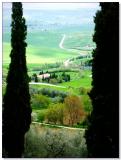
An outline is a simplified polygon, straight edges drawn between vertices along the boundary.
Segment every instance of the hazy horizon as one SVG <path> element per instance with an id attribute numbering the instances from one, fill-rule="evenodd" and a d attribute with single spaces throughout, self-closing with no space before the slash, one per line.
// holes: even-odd
<path id="1" fill-rule="evenodd" d="M 42 3 L 23 3 L 23 16 L 26 20 L 27 30 L 27 37 L 28 49 L 27 47 L 28 62 L 46 62 L 49 60 L 46 58 L 50 58 L 52 62 L 57 60 L 56 53 L 60 54 L 60 57 L 65 58 L 65 59 L 69 57 L 74 55 L 74 53 L 68 51 L 62 47 L 60 47 L 60 44 L 64 37 L 64 46 L 66 46 L 66 48 L 77 48 L 77 50 L 76 49 L 74 50 L 75 54 L 78 54 L 79 50 L 78 49 L 84 49 L 84 51 L 87 47 L 94 48 L 94 44 L 92 41 L 92 36 L 94 32 L 94 17 L 98 9 L 100 9 L 99 4 L 97 3 Z M 3 3 L 3 39 L 5 63 L 9 61 L 10 45 L 11 35 L 10 37 L 11 31 L 11 13 L 12 15 L 11 7 L 11 3 Z M 45 55 L 46 55 L 47 53 L 47 57 Z M 53 59 L 52 57 L 53 54 Z M 30 58 L 33 57 L 35 58 Z"/>
<path id="2" fill-rule="evenodd" d="M 93 18 L 97 10 L 100 9 L 99 4 L 100 3 L 23 3 L 23 16 L 25 17 L 28 27 L 29 30 L 31 26 L 38 26 L 45 29 L 52 28 L 54 27 L 55 28 L 66 25 L 67 27 L 70 26 L 70 27 L 77 26 L 86 25 L 87 27 L 91 25 L 93 25 L 94 27 Z M 11 4 L 13 3 L 5 3 L 7 2 L 3 3 L 3 28 L 5 32 L 6 30 L 6 26 L 10 32 L 11 15 Z"/>

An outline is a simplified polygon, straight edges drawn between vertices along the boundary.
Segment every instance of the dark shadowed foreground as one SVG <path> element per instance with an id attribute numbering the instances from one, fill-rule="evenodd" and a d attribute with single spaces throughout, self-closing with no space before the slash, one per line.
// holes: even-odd
<path id="1" fill-rule="evenodd" d="M 31 114 L 30 99 L 29 88 L 27 71 L 26 60 L 26 47 L 27 45 L 25 41 L 27 33 L 27 27 L 25 23 L 25 19 L 23 18 L 23 14 L 22 3 L 15 2 L 13 3 L 12 4 L 12 8 L 11 39 L 11 52 L 10 54 L 11 60 L 7 77 L 7 82 L 6 91 L 3 100 L 3 117 L 2 137 L 2 141 L 3 157 L 8 158 L 19 158 L 21 157 L 24 150 L 24 137 L 25 133 L 29 130 L 29 128 L 31 121 Z"/>
<path id="2" fill-rule="evenodd" d="M 119 3 L 113 2 L 108 3 L 100 3 L 101 9 L 102 10 L 98 11 L 94 20 L 95 24 L 95 32 L 92 40 L 96 43 L 96 48 L 93 53 L 92 70 L 92 79 L 93 79 L 92 83 L 93 87 L 89 95 L 90 95 L 92 102 L 93 110 L 91 116 L 89 120 L 90 121 L 88 129 L 86 133 L 86 140 L 88 151 L 88 156 L 91 158 L 119 158 Z"/>

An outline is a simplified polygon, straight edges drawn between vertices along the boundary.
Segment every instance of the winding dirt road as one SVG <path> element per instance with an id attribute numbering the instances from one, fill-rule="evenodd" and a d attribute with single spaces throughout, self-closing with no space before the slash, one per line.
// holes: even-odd
<path id="1" fill-rule="evenodd" d="M 59 44 L 59 46 L 61 49 L 65 49 L 63 46 L 63 45 L 66 35 L 64 34 Z"/>
<path id="2" fill-rule="evenodd" d="M 65 41 L 66 35 L 64 33 L 63 36 L 59 44 L 59 46 L 60 48 L 70 52 L 77 52 L 80 54 L 78 55 L 84 56 L 89 54 L 87 53 L 88 54 L 82 53 L 80 53 L 81 52 L 77 50 L 64 48 L 63 43 L 64 45 L 64 39 Z M 69 64 L 70 63 L 70 59 L 66 59 L 68 60 L 64 61 L 64 65 L 66 68 Z M 77 57 L 78 57 L 78 56 L 77 55 Z"/>

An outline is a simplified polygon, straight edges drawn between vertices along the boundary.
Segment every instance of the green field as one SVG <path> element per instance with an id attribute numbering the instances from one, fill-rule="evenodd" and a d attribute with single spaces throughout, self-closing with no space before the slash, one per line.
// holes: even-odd
<path id="1" fill-rule="evenodd" d="M 61 62 L 67 59 L 75 57 L 79 55 L 79 53 L 85 53 L 89 52 L 85 50 L 77 51 L 79 50 L 70 51 L 63 49 L 60 48 L 59 45 L 63 36 L 64 30 L 63 32 L 51 31 L 45 31 L 47 32 L 41 31 L 35 31 L 33 32 L 28 32 L 27 39 L 27 43 L 28 43 L 26 55 L 27 57 L 27 62 L 28 64 L 35 63 L 33 64 L 42 63 L 40 64 L 46 63 Z M 77 32 L 69 33 L 66 29 L 65 32 L 66 37 L 64 41 L 63 46 L 66 48 L 78 48 L 79 46 L 83 48 L 87 46 L 89 44 L 94 47 L 94 43 L 92 41 L 91 37 L 91 33 L 86 32 Z M 10 45 L 10 33 L 6 32 L 4 33 L 3 34 L 3 63 L 9 63 L 10 61 L 9 55 L 10 53 L 11 48 Z"/>
<path id="2" fill-rule="evenodd" d="M 86 46 L 89 45 L 93 47 L 95 47 L 95 45 L 92 41 L 92 33 L 87 31 L 88 32 L 81 32 L 71 33 L 67 34 L 64 45 L 66 48 L 73 48 L 81 50 L 81 51 L 84 50 L 86 51 Z"/>
<path id="3" fill-rule="evenodd" d="M 74 88 L 79 87 L 90 88 L 91 86 L 91 78 L 86 77 L 88 78 L 83 78 L 79 80 L 69 81 L 71 82 L 65 82 L 61 84 L 62 86 L 71 87 L 73 88 L 74 86 Z"/>
<path id="4" fill-rule="evenodd" d="M 78 53 L 73 53 L 59 49 L 60 48 L 53 48 L 41 47 L 37 47 L 32 45 L 28 45 L 27 50 L 26 57 L 27 55 L 27 63 L 29 64 L 33 63 L 36 64 L 40 63 L 41 64 L 48 63 L 61 62 L 66 59 L 74 57 L 78 55 Z M 9 55 L 10 53 L 11 48 L 9 43 L 3 43 L 3 63 L 9 63 L 10 61 Z"/>

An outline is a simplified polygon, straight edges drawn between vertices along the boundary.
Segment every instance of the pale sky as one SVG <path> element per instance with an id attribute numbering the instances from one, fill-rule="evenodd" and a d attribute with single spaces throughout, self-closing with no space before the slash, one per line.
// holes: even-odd
<path id="1" fill-rule="evenodd" d="M 44 9 L 42 10 L 47 9 L 47 10 L 49 9 L 56 10 L 60 10 L 65 9 L 72 10 L 84 8 L 98 8 L 99 6 L 99 4 L 97 3 L 23 3 L 23 8 L 28 9 L 42 9 L 40 10 Z"/>
<path id="2" fill-rule="evenodd" d="M 28 9 L 35 10 L 33 9 L 42 10 L 60 10 L 64 9 L 68 10 L 83 9 L 88 9 L 86 8 L 90 9 L 88 8 L 92 9 L 91 8 L 99 9 L 99 3 L 23 3 L 23 9 Z M 11 8 L 11 3 L 3 3 L 3 8 Z"/>

